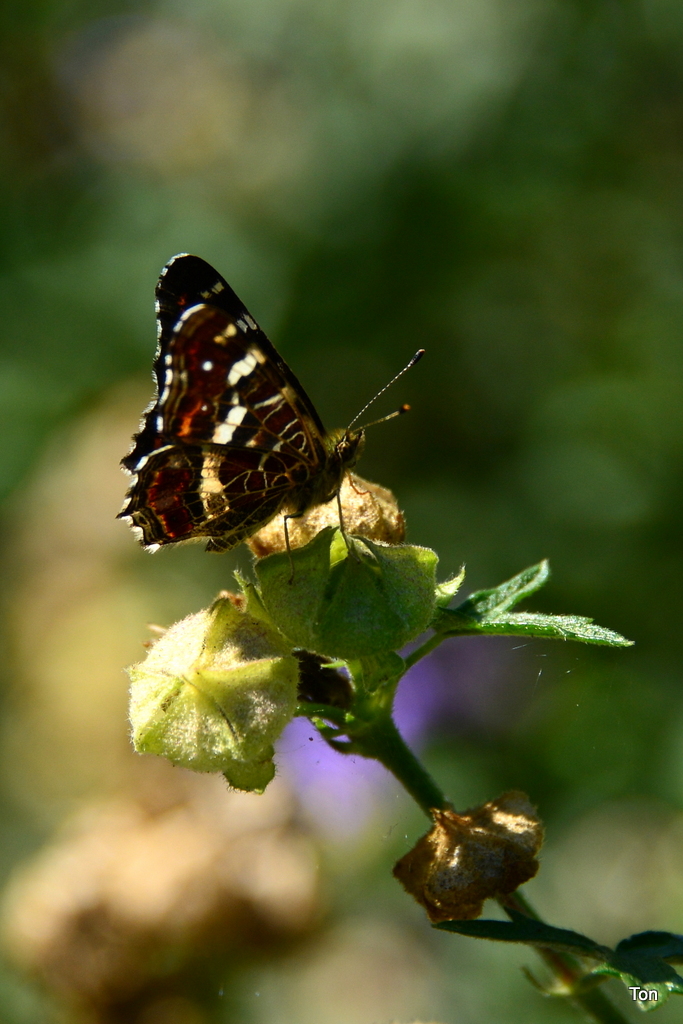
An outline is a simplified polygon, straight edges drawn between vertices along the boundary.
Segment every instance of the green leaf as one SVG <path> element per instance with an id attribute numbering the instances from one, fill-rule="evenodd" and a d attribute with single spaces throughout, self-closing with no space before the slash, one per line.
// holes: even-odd
<path id="1" fill-rule="evenodd" d="M 590 617 L 510 611 L 516 604 L 540 588 L 549 578 L 549 564 L 545 559 L 495 588 L 476 592 L 454 609 L 448 609 L 437 594 L 437 610 L 431 626 L 441 637 L 476 634 L 521 636 L 529 638 L 553 638 L 612 646 L 629 646 L 633 643 L 612 630 L 596 625 Z"/>
<path id="2" fill-rule="evenodd" d="M 649 931 L 634 935 L 621 941 L 610 956 L 608 961 L 592 970 L 593 975 L 599 975 L 619 977 L 627 987 L 634 986 L 656 990 L 659 999 L 645 1002 L 637 1001 L 640 1010 L 649 1011 L 661 1006 L 670 994 L 683 994 L 683 979 L 670 965 L 668 961 L 683 962 L 683 937 L 672 933 Z"/>
<path id="3" fill-rule="evenodd" d="M 595 624 L 592 619 L 583 616 L 557 615 L 538 613 L 512 613 L 500 616 L 492 620 L 482 620 L 466 619 L 460 615 L 459 609 L 441 611 L 438 618 L 438 631 L 445 635 L 460 635 L 475 634 L 521 636 L 532 638 L 553 638 L 618 647 L 630 646 L 634 643 L 616 632 Z"/>
<path id="4" fill-rule="evenodd" d="M 513 922 L 483 919 L 475 920 L 449 921 L 439 923 L 433 926 L 439 929 L 491 940 L 521 943 L 548 948 L 558 951 L 601 960 L 611 952 L 608 947 L 601 946 L 593 940 L 572 930 L 556 928 L 531 918 L 515 914 Z"/>
<path id="5" fill-rule="evenodd" d="M 455 609 L 462 615 L 476 619 L 493 619 L 512 608 L 522 600 L 540 589 L 548 580 L 550 573 L 548 559 L 526 569 L 511 579 L 494 588 L 475 592 L 464 602 Z"/>
<path id="6" fill-rule="evenodd" d="M 675 963 L 683 962 L 683 936 L 673 933 L 658 931 L 646 931 L 629 937 L 619 942 L 616 948 L 616 952 L 627 952 L 631 953 L 635 951 L 652 956 L 657 956 Z"/>
<path id="7" fill-rule="evenodd" d="M 480 920 L 446 921 L 433 926 L 439 929 L 490 940 L 521 943 L 544 948 L 598 962 L 580 982 L 584 986 L 587 979 L 605 976 L 617 977 L 628 987 L 656 990 L 658 994 L 657 1000 L 637 1001 L 641 1010 L 652 1010 L 663 1004 L 671 993 L 683 995 L 683 979 L 667 961 L 683 962 L 683 937 L 665 932 L 643 932 L 621 941 L 614 950 L 599 944 L 585 935 L 570 930 L 556 928 L 509 910 L 512 921 Z"/>

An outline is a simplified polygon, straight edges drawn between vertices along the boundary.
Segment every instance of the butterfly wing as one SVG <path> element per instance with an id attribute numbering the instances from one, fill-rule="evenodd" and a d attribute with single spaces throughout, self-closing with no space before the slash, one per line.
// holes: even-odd
<path id="1" fill-rule="evenodd" d="M 276 515 L 292 492 L 291 474 L 296 474 L 299 463 L 276 452 L 263 452 L 258 449 L 180 444 L 169 445 L 154 452 L 136 474 L 120 517 L 128 519 L 145 547 L 154 551 L 161 545 L 202 538 L 208 538 L 207 550 L 225 551 L 247 538 Z"/>
<path id="2" fill-rule="evenodd" d="M 195 256 L 176 257 L 163 271 L 157 287 L 159 346 L 155 362 L 158 394 L 146 412 L 132 449 L 122 464 L 134 477 L 120 516 L 129 519 L 147 548 L 207 536 L 212 550 L 225 550 L 246 538 L 272 518 L 310 478 L 319 473 L 326 459 L 325 430 L 302 387 L 232 290 L 210 266 Z"/>
<path id="3" fill-rule="evenodd" d="M 156 289 L 156 305 L 159 347 L 159 356 L 169 343 L 178 322 L 187 309 L 200 304 L 207 304 L 224 311 L 252 340 L 256 341 L 271 365 L 279 371 L 280 378 L 290 384 L 304 401 L 308 416 L 313 420 L 321 434 L 326 433 L 313 405 L 296 377 L 232 289 L 217 271 L 203 259 L 193 255 L 182 254 L 173 258 L 162 271 Z"/>
<path id="4" fill-rule="evenodd" d="M 153 371 L 156 387 L 156 393 L 144 415 L 140 431 L 135 435 L 131 452 L 121 461 L 124 468 L 134 473 L 140 459 L 162 444 L 157 424 L 160 401 L 169 382 L 169 370 L 174 371 L 174 359 L 185 342 L 177 337 L 179 323 L 188 310 L 197 305 L 208 305 L 227 314 L 244 338 L 263 354 L 277 381 L 288 385 L 297 396 L 299 405 L 313 429 L 322 438 L 326 432 L 312 403 L 301 384 L 235 293 L 219 273 L 207 262 L 194 255 L 180 254 L 169 261 L 162 271 L 156 287 L 156 306 L 158 342 Z M 187 329 L 183 334 L 183 339 L 187 337 Z"/>

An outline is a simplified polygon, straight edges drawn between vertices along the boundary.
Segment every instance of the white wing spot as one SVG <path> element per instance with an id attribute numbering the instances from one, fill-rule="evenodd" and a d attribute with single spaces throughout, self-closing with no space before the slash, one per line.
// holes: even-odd
<path id="1" fill-rule="evenodd" d="M 214 431 L 212 438 L 212 442 L 219 444 L 226 444 L 230 442 L 234 433 L 235 427 L 227 424 L 220 424 Z"/>
<path id="2" fill-rule="evenodd" d="M 202 370 L 209 372 L 214 368 L 214 364 L 211 360 L 207 360 L 202 363 Z"/>
<path id="3" fill-rule="evenodd" d="M 236 425 L 241 424 L 248 410 L 243 406 L 232 406 L 230 409 L 225 422 L 229 424 Z"/>
<path id="4" fill-rule="evenodd" d="M 223 486 L 216 475 L 215 470 L 211 462 L 205 461 L 202 467 L 202 491 L 205 493 L 221 493 L 223 490 Z"/>
<path id="5" fill-rule="evenodd" d="M 229 386 L 235 386 L 243 377 L 247 377 L 253 371 L 257 364 L 257 359 L 253 352 L 250 351 L 240 360 L 233 364 L 229 373 L 227 382 Z"/>
<path id="6" fill-rule="evenodd" d="M 250 328 L 254 330 L 258 330 L 257 325 L 248 313 L 245 312 L 244 319 Z"/>
<path id="7" fill-rule="evenodd" d="M 156 418 L 156 428 L 159 433 L 163 432 L 164 424 L 164 420 L 162 415 L 158 415 Z"/>
<path id="8" fill-rule="evenodd" d="M 212 439 L 215 443 L 224 444 L 229 443 L 232 439 L 235 430 L 242 422 L 247 412 L 246 408 L 242 406 L 234 406 L 230 408 L 226 421 L 218 425 L 214 431 Z"/>

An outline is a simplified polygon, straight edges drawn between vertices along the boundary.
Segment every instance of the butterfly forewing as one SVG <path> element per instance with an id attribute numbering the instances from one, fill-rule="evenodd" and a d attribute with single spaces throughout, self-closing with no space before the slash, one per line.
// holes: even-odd
<path id="1" fill-rule="evenodd" d="M 168 346 L 181 318 L 186 311 L 196 305 L 207 304 L 226 313 L 231 319 L 250 339 L 256 342 L 272 368 L 277 371 L 279 380 L 289 384 L 304 401 L 307 413 L 322 436 L 326 432 L 313 405 L 299 381 L 255 321 L 239 298 L 219 273 L 207 262 L 193 255 L 182 254 L 173 258 L 162 271 L 156 289 L 156 304 L 159 346 L 155 368 L 159 380 L 159 357 Z"/>
<path id="2" fill-rule="evenodd" d="M 226 550 L 252 534 L 286 505 L 298 506 L 293 496 L 303 494 L 309 480 L 325 479 L 329 452 L 321 422 L 302 387 L 229 286 L 208 264 L 194 256 L 175 257 L 162 274 L 157 289 L 159 344 L 155 365 L 158 394 L 146 413 L 132 450 L 122 463 L 135 477 L 120 516 L 130 519 L 147 547 L 207 536 L 213 550 Z"/>

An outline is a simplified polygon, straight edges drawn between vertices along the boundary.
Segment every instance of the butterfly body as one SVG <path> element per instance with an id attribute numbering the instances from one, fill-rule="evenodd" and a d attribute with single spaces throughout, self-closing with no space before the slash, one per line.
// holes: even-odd
<path id="1" fill-rule="evenodd" d="M 145 413 L 139 431 L 122 465 L 133 477 L 120 517 L 128 520 L 146 548 L 205 538 L 208 550 L 225 552 L 250 536 L 282 511 L 297 517 L 315 505 L 329 501 L 337 494 L 345 473 L 359 459 L 364 441 L 363 430 L 349 430 L 328 434 L 302 386 L 229 286 L 209 264 L 195 256 L 181 255 L 172 259 L 161 274 L 156 292 L 159 343 L 154 365 L 157 393 Z"/>

